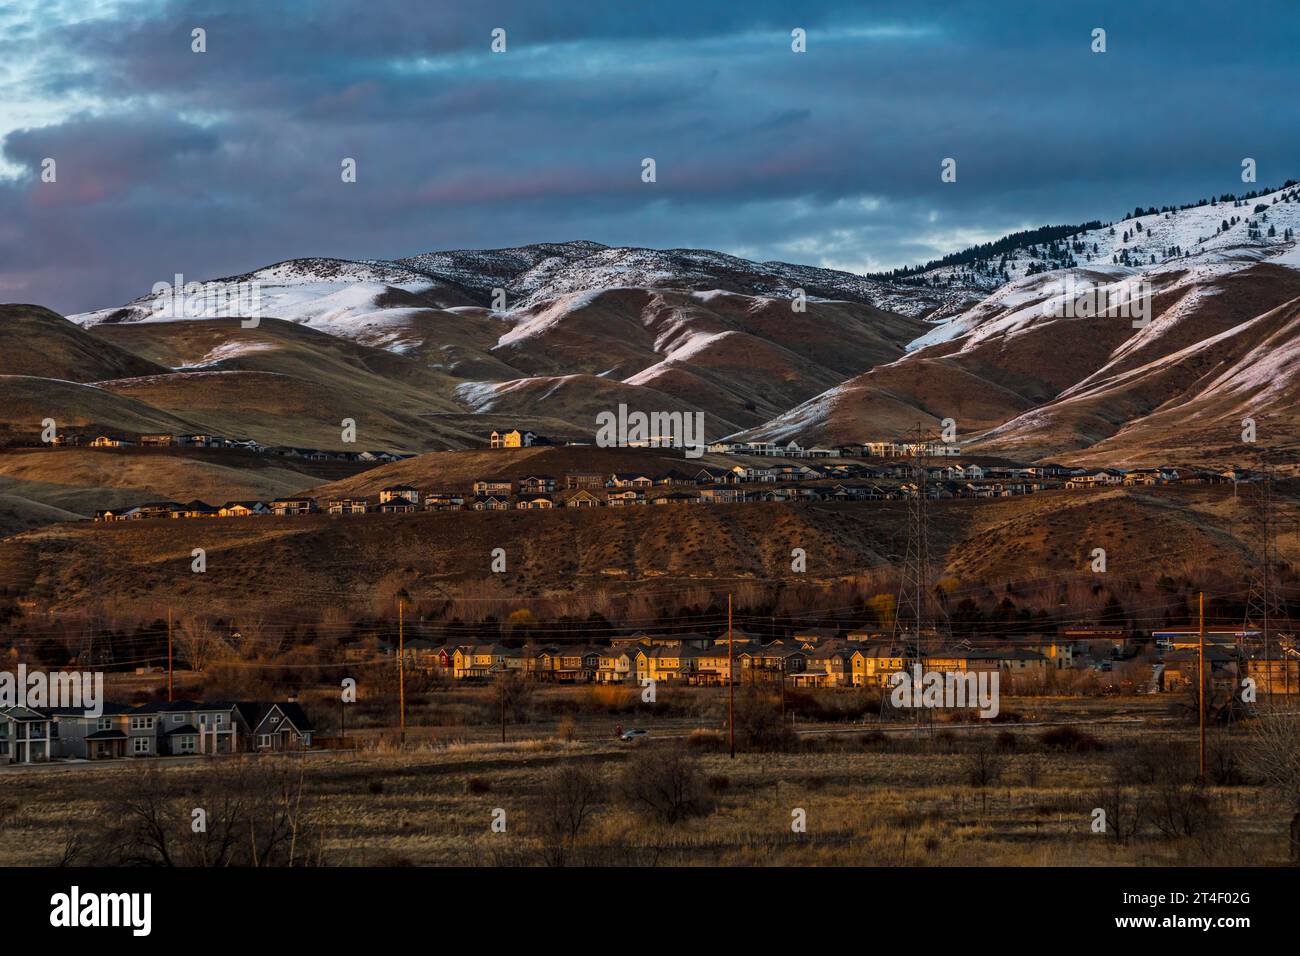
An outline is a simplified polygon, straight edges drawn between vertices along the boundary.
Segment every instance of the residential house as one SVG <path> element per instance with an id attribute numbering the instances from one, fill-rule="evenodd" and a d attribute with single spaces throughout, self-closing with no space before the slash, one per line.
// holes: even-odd
<path id="1" fill-rule="evenodd" d="M 725 487 L 721 488 L 702 488 L 699 492 L 699 502 L 706 504 L 728 504 L 742 502 L 744 494 L 741 489 L 733 487 Z"/>
<path id="2" fill-rule="evenodd" d="M 431 492 L 425 496 L 425 509 L 431 511 L 452 511 L 464 509 L 465 504 L 465 495 L 455 492 Z"/>
<path id="3" fill-rule="evenodd" d="M 853 687 L 872 687 L 888 685 L 893 674 L 905 669 L 907 662 L 907 656 L 900 648 L 887 644 L 876 644 L 854 649 L 850 656 L 851 675 L 850 682 Z"/>
<path id="4" fill-rule="evenodd" d="M 488 496 L 476 497 L 469 506 L 470 510 L 481 511 L 491 510 L 498 511 L 510 510 L 510 503 L 507 497 L 492 495 L 486 495 Z"/>
<path id="5" fill-rule="evenodd" d="M 271 508 L 261 501 L 230 501 L 222 505 L 218 510 L 218 516 L 222 518 L 250 517 L 268 515 L 272 513 Z"/>
<path id="6" fill-rule="evenodd" d="M 419 490 L 411 486 L 403 484 L 383 488 L 379 493 L 379 504 L 382 506 L 386 504 L 408 504 L 414 506 L 419 504 L 420 498 Z"/>
<path id="7" fill-rule="evenodd" d="M 603 489 L 605 485 L 605 477 L 597 473 L 570 473 L 565 475 L 565 488 L 571 490 L 582 490 L 593 491 Z"/>
<path id="8" fill-rule="evenodd" d="M 646 504 L 646 497 L 644 491 L 630 488 L 626 490 L 611 492 L 607 495 L 607 506 L 616 507 Z"/>
<path id="9" fill-rule="evenodd" d="M 496 675 L 506 670 L 506 660 L 511 656 L 517 656 L 520 652 L 495 644 L 490 645 L 475 645 L 456 648 L 453 657 L 453 676 L 457 679 L 481 679 Z"/>
<path id="10" fill-rule="evenodd" d="M 626 649 L 618 647 L 611 647 L 598 650 L 596 670 L 594 676 L 595 681 L 599 683 L 622 683 L 628 681 L 632 676 L 635 670 L 634 654 Z"/>
<path id="11" fill-rule="evenodd" d="M 365 514 L 369 509 L 368 501 L 363 498 L 338 498 L 329 500 L 327 504 L 328 513 L 334 515 L 342 515 Z"/>
<path id="12" fill-rule="evenodd" d="M 606 482 L 606 487 L 621 489 L 635 489 L 643 492 L 654 486 L 654 479 L 642 473 L 613 473 Z"/>
<path id="13" fill-rule="evenodd" d="M 274 500 L 269 504 L 275 516 L 297 516 L 317 513 L 318 509 L 316 499 L 308 498 L 285 498 Z"/>
<path id="14" fill-rule="evenodd" d="M 127 741 L 126 727 L 129 716 L 136 708 L 104 702 L 99 715 L 89 717 L 84 709 L 53 709 L 45 712 L 52 721 L 51 736 L 54 741 L 54 756 L 84 759 L 108 759 L 125 757 Z"/>
<path id="15" fill-rule="evenodd" d="M 552 509 L 556 506 L 553 499 L 550 495 L 542 494 L 521 494 L 516 501 L 516 508 L 522 510 L 541 510 Z"/>
<path id="16" fill-rule="evenodd" d="M 739 678 L 741 682 L 752 682 L 768 679 L 775 679 L 780 675 L 801 672 L 806 669 L 808 652 L 801 646 L 781 641 L 777 641 L 763 647 L 748 647 L 737 655 L 740 662 L 740 671 Z"/>
<path id="17" fill-rule="evenodd" d="M 665 682 L 687 681 L 695 666 L 701 652 L 696 648 L 684 646 L 671 647 L 659 645 L 639 649 L 636 656 L 636 675 L 639 682 L 650 680 Z"/>
<path id="18" fill-rule="evenodd" d="M 500 498 L 507 498 L 512 494 L 513 484 L 509 478 L 478 478 L 473 484 L 473 494 L 477 497 L 485 497 L 492 496 Z"/>
<path id="19" fill-rule="evenodd" d="M 152 709 L 157 719 L 157 752 L 161 755 L 230 754 L 241 750 L 240 742 L 251 730 L 249 706 L 228 702 L 203 703 L 189 700 L 182 700 L 155 705 Z"/>
<path id="20" fill-rule="evenodd" d="M 556 491 L 556 480 L 553 476 L 545 475 L 530 475 L 520 479 L 518 483 L 520 495 L 550 495 Z"/>
<path id="21" fill-rule="evenodd" d="M 566 492 L 563 499 L 563 506 L 571 508 L 593 508 L 603 506 L 603 501 L 589 490 L 581 489 L 576 491 Z"/>
<path id="22" fill-rule="evenodd" d="M 0 707 L 0 762 L 22 763 L 47 762 L 53 754 L 52 721 L 44 714 L 24 706 Z"/>
<path id="23" fill-rule="evenodd" d="M 258 751 L 283 751 L 307 749 L 311 747 L 314 728 L 299 704 L 293 701 L 266 704 L 252 723 L 252 728 L 249 734 L 253 748 Z"/>
<path id="24" fill-rule="evenodd" d="M 695 670 L 689 677 L 689 682 L 701 686 L 714 686 L 727 684 L 731 678 L 735 647 L 729 648 L 726 639 L 714 643 L 711 647 L 701 650 L 695 661 Z"/>
<path id="25" fill-rule="evenodd" d="M 492 431 L 489 437 L 490 448 L 513 448 L 530 447 L 535 443 L 537 436 L 532 432 L 515 429 L 506 432 Z"/>
<path id="26" fill-rule="evenodd" d="M 651 503 L 655 505 L 672 505 L 699 504 L 701 499 L 698 493 L 680 492 L 676 492 L 665 495 L 659 495 L 650 499 Z"/>

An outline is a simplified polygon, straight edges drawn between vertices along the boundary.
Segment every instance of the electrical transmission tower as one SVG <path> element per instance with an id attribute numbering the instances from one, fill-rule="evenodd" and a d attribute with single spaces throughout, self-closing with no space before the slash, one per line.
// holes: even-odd
<path id="1" fill-rule="evenodd" d="M 907 499 L 906 544 L 896 604 L 894 635 L 901 645 L 911 647 L 917 664 L 924 670 L 930 643 L 940 635 L 939 617 L 946 623 L 946 608 L 935 614 L 933 590 L 934 586 L 930 541 L 929 514 L 930 485 L 929 476 L 930 454 L 935 440 L 919 432 L 910 447 L 911 469 L 913 492 Z M 917 711 L 918 729 L 921 717 L 919 707 Z"/>
<path id="2" fill-rule="evenodd" d="M 1259 629 L 1266 677 L 1266 691 L 1271 704 L 1273 692 L 1273 660 L 1275 656 L 1279 659 L 1287 679 L 1286 693 L 1290 693 L 1290 669 L 1286 653 L 1275 653 L 1279 628 L 1289 629 L 1289 621 L 1281 606 L 1278 589 L 1277 523 L 1273 500 L 1274 468 L 1267 460 L 1263 465 L 1261 476 L 1252 488 L 1252 501 L 1258 539 L 1258 560 L 1252 578 L 1246 604 L 1246 629 Z"/>

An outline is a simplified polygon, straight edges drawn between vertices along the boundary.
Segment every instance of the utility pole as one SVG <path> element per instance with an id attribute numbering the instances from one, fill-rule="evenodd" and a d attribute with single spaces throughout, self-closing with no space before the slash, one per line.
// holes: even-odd
<path id="1" fill-rule="evenodd" d="M 404 687 L 404 600 L 399 595 L 399 655 L 398 659 L 399 679 L 399 743 L 404 749 L 405 739 L 405 710 Z"/>
<path id="2" fill-rule="evenodd" d="M 500 719 L 501 743 L 506 743 L 506 698 L 504 678 L 504 672 L 498 677 L 500 688 Z"/>
<path id="3" fill-rule="evenodd" d="M 1199 629 L 1198 652 L 1199 664 L 1198 669 L 1199 699 L 1199 730 L 1200 734 L 1199 755 L 1199 779 L 1204 782 L 1206 774 L 1205 676 L 1204 669 L 1205 629 L 1204 616 L 1204 594 L 1202 590 L 1199 595 Z"/>
<path id="4" fill-rule="evenodd" d="M 173 702 L 173 633 L 172 610 L 169 606 L 168 614 L 168 701 Z"/>
<path id="5" fill-rule="evenodd" d="M 732 595 L 728 593 L 728 646 L 729 664 L 728 669 L 729 699 L 728 714 L 730 755 L 731 759 L 735 759 L 734 708 L 734 649 L 732 627 Z"/>

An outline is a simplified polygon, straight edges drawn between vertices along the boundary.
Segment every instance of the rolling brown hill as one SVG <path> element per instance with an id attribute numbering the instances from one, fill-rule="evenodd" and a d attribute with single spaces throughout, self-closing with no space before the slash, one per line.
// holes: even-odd
<path id="1" fill-rule="evenodd" d="M 865 502 L 856 504 L 691 506 L 582 510 L 208 520 L 56 525 L 0 540 L 0 587 L 22 586 L 37 608 L 70 610 L 109 600 L 120 613 L 155 619 L 161 607 L 283 619 L 309 607 L 339 606 L 355 611 L 374 608 L 404 588 L 419 603 L 484 593 L 484 589 L 516 598 L 521 606 L 542 595 L 664 591 L 668 602 L 675 589 L 751 584 L 805 586 L 884 571 L 901 559 L 907 510 L 903 502 Z M 1247 573 L 1253 548 L 1243 502 L 1222 486 L 1047 493 L 1022 498 L 935 503 L 932 514 L 935 561 L 954 596 L 986 589 L 997 595 L 1007 583 L 1079 582 L 1087 588 L 1117 580 L 1147 585 L 1163 574 L 1182 576 L 1194 568 L 1211 568 L 1235 581 Z M 1108 548 L 1110 568 L 1104 579 L 1087 570 L 1092 547 Z M 208 573 L 192 574 L 189 555 L 196 546 L 208 550 Z M 807 574 L 790 573 L 790 551 L 797 546 L 808 552 Z M 507 550 L 507 574 L 490 574 L 491 550 Z M 1295 489 L 1282 494 L 1281 510 L 1296 513 Z M 1283 559 L 1296 557 L 1297 544 L 1283 540 Z"/>
<path id="2" fill-rule="evenodd" d="M 1047 304 L 1059 301 L 1061 273 L 1034 276 L 1010 284 L 952 322 L 948 330 L 934 330 L 901 360 L 876 367 L 745 434 L 766 439 L 829 442 L 904 437 L 919 429 L 936 434 L 942 418 L 956 419 L 960 444 L 972 452 L 1025 461 L 1044 460 L 1129 467 L 1165 464 L 1247 464 L 1259 460 L 1263 448 L 1293 449 L 1300 445 L 1300 323 L 1300 270 L 1248 259 L 1192 268 L 1158 268 L 1145 275 L 1152 284 L 1152 321 L 1138 330 L 1127 316 L 1086 317 L 1054 314 Z M 1239 441 L 1243 416 L 1256 419 L 1260 441 L 1253 447 Z M 1102 281 L 1104 274 L 1077 269 L 1085 280 Z"/>
<path id="3" fill-rule="evenodd" d="M 71 382 L 84 383 L 129 376 L 156 374 L 168 370 L 129 351 L 104 342 L 56 313 L 37 305 L 0 304 L 0 376 L 20 376 L 55 379 Z"/>
<path id="4" fill-rule="evenodd" d="M 217 506 L 229 500 L 264 500 L 301 491 L 334 470 L 333 463 L 321 463 L 249 453 L 187 449 L 115 449 L 59 448 L 55 449 L 9 449 L 0 451 L 0 493 L 24 499 L 52 510 L 46 512 L 34 511 L 33 518 L 45 512 L 50 521 L 92 516 L 96 510 L 122 507 L 160 500 L 189 501 L 199 499 Z M 343 466 L 353 470 L 361 466 Z"/>
<path id="5" fill-rule="evenodd" d="M 408 484 L 424 491 L 469 491 L 475 479 L 493 477 L 516 480 L 531 475 L 551 475 L 563 487 L 564 475 L 575 472 L 595 473 L 607 476 L 612 473 L 642 470 L 653 476 L 675 469 L 688 473 L 703 467 L 731 467 L 739 461 L 731 456 L 706 456 L 689 460 L 680 453 L 667 449 L 603 448 L 592 445 L 536 446 L 526 448 L 434 452 L 378 466 L 351 477 L 315 487 L 310 492 L 319 497 L 373 496 L 388 485 Z"/>

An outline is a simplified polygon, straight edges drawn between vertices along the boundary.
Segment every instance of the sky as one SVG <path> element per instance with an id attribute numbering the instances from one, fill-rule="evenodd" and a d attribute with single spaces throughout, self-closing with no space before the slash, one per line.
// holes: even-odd
<path id="1" fill-rule="evenodd" d="M 5 0 L 0 5 L 0 302 L 33 302 L 67 313 L 121 304 L 180 272 L 190 279 L 219 278 L 295 257 L 397 258 L 429 251 L 586 239 L 613 245 L 710 248 L 758 260 L 774 259 L 865 272 L 918 263 L 1025 227 L 1118 218 L 1135 206 L 1175 204 L 1240 190 L 1242 158 L 1255 159 L 1260 186 L 1300 177 L 1300 123 L 1295 122 L 1300 18 L 1294 3 L 1108 2 L 800 2 L 684 0 Z M 941 182 L 943 159 L 956 159 L 956 182 Z M 794 29 L 806 30 L 806 53 L 791 50 Z M 342 182 L 343 159 L 356 161 L 356 182 Z M 194 29 L 206 30 L 206 52 L 192 52 Z M 490 49 L 495 29 L 505 30 L 505 53 Z M 655 183 L 641 179 L 645 158 L 655 159 Z M 1092 52 L 1096 28 L 1105 29 L 1106 52 Z M 41 179 L 45 159 L 54 159 L 54 182 Z"/>

